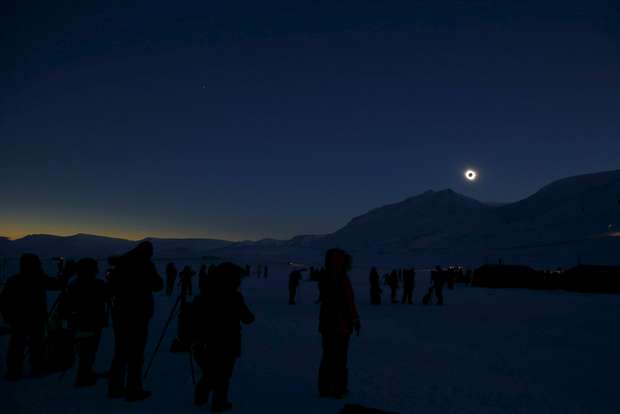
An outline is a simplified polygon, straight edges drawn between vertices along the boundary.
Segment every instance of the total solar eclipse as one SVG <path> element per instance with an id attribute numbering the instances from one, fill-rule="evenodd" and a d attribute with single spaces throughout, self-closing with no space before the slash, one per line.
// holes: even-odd
<path id="1" fill-rule="evenodd" d="M 474 170 L 470 169 L 466 171 L 464 175 L 467 180 L 472 182 L 477 180 L 478 177 L 478 173 Z"/>

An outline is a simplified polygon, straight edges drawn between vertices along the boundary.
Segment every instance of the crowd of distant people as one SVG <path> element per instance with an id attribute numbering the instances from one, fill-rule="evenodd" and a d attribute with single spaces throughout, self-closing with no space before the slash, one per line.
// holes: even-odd
<path id="1" fill-rule="evenodd" d="M 393 269 L 381 276 L 377 268 L 373 266 L 370 270 L 369 278 L 370 296 L 370 305 L 382 305 L 383 286 L 389 287 L 389 302 L 393 304 L 414 304 L 414 292 L 416 284 L 416 268 L 403 268 Z M 422 297 L 422 304 L 426 305 L 434 303 L 438 305 L 444 305 L 444 286 L 453 289 L 458 278 L 464 279 L 463 268 L 444 268 L 437 266 L 431 273 L 431 283 L 427 293 Z M 324 277 L 325 271 L 324 267 L 319 268 L 312 267 L 308 268 L 296 268 L 291 271 L 288 278 L 289 304 L 296 304 L 297 291 L 303 278 L 303 273 L 309 270 L 309 281 L 318 282 Z M 399 297 L 399 292 L 402 288 L 402 296 Z"/>

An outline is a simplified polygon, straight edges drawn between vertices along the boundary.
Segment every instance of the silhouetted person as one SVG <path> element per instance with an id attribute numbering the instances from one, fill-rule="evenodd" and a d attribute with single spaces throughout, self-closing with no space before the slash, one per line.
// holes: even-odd
<path id="1" fill-rule="evenodd" d="M 29 349 L 32 375 L 37 376 L 45 374 L 47 369 L 45 358 L 45 334 L 48 317 L 47 300 L 47 290 L 60 290 L 64 285 L 64 279 L 48 277 L 44 272 L 39 257 L 33 254 L 23 254 L 20 259 L 20 269 L 19 273 L 9 278 L 0 294 L 0 312 L 10 328 L 10 335 L 7 353 L 7 371 L 5 377 L 9 380 L 17 380 L 21 377 L 26 349 Z"/>
<path id="2" fill-rule="evenodd" d="M 449 290 L 454 290 L 457 280 L 457 275 L 462 274 L 462 270 L 461 270 L 454 268 L 450 268 L 446 273 L 445 271 L 445 276 L 444 278 L 446 282 L 447 286 Z"/>
<path id="3" fill-rule="evenodd" d="M 289 293 L 289 301 L 288 303 L 292 305 L 296 303 L 296 299 L 297 289 L 302 279 L 302 274 L 300 270 L 293 270 L 289 275 L 288 287 Z"/>
<path id="4" fill-rule="evenodd" d="M 90 386 L 96 384 L 97 376 L 94 370 L 94 365 L 102 331 L 107 322 L 107 314 L 106 307 L 108 299 L 107 288 L 103 280 L 96 278 L 99 271 L 97 261 L 91 258 L 80 259 L 77 265 L 77 279 L 69 285 L 63 295 L 60 312 L 67 321 L 70 329 L 73 333 L 77 347 L 77 351 L 79 359 L 75 386 Z"/>
<path id="5" fill-rule="evenodd" d="M 178 271 L 174 263 L 172 262 L 171 262 L 167 264 L 166 269 L 166 295 L 171 296 L 174 290 L 174 287 L 176 283 L 176 279 L 177 277 Z"/>
<path id="6" fill-rule="evenodd" d="M 465 282 L 466 286 L 469 286 L 471 283 L 473 275 L 473 271 L 470 269 L 469 268 L 466 272 L 465 277 Z"/>
<path id="7" fill-rule="evenodd" d="M 394 303 L 398 303 L 397 294 L 397 292 L 399 288 L 399 284 L 398 275 L 396 270 L 393 270 L 389 275 L 387 279 L 387 283 L 390 288 L 391 294 L 391 302 Z"/>
<path id="8" fill-rule="evenodd" d="M 153 293 L 159 291 L 163 288 L 163 282 L 151 260 L 153 253 L 153 245 L 148 241 L 144 241 L 131 251 L 122 256 L 110 259 L 111 264 L 115 267 L 109 276 L 109 287 L 113 302 L 112 317 L 115 343 L 113 360 L 111 367 L 108 394 L 109 398 L 118 398 L 125 397 L 128 401 L 144 400 L 152 394 L 142 388 L 142 371 L 144 359 L 144 352 L 148 334 L 148 324 L 154 313 L 154 306 Z"/>
<path id="9" fill-rule="evenodd" d="M 219 412 L 231 409 L 232 405 L 228 399 L 228 390 L 235 363 L 241 354 L 241 323 L 248 324 L 254 322 L 254 316 L 247 307 L 239 288 L 243 269 L 231 263 L 224 263 L 217 267 L 215 274 L 211 273 L 212 283 L 205 295 L 200 295 L 195 298 L 192 305 L 192 339 L 193 343 L 192 352 L 197 363 L 201 369 L 202 375 L 195 388 L 194 401 L 196 405 L 204 405 L 208 403 L 209 395 L 213 390 L 212 411 Z"/>
<path id="10" fill-rule="evenodd" d="M 179 274 L 181 287 L 181 296 L 186 297 L 187 295 L 192 296 L 192 279 L 195 274 L 192 268 L 187 264 Z"/>
<path id="11" fill-rule="evenodd" d="M 55 261 L 56 261 L 58 276 L 62 275 L 64 272 L 65 258 L 63 257 L 56 257 L 52 259 Z"/>
<path id="12" fill-rule="evenodd" d="M 190 351 L 191 341 L 191 305 L 187 299 L 187 294 L 192 295 L 192 279 L 195 273 L 190 266 L 185 266 L 180 274 L 181 292 L 178 316 L 177 319 L 177 336 L 173 341 L 170 348 L 170 352 L 177 353 Z M 206 265 L 203 264 L 199 270 L 198 281 L 199 292 L 204 292 L 208 289 L 209 277 Z"/>
<path id="13" fill-rule="evenodd" d="M 268 278 L 269 271 L 269 267 L 266 265 L 265 264 L 263 276 L 265 280 L 266 279 Z"/>
<path id="14" fill-rule="evenodd" d="M 370 285 L 370 303 L 374 305 L 381 305 L 381 298 L 382 290 L 380 286 L 380 277 L 376 268 L 377 267 L 372 267 L 370 273 L 369 277 Z"/>
<path id="15" fill-rule="evenodd" d="M 59 372 L 64 372 L 71 368 L 74 364 L 75 357 L 74 344 L 74 340 L 72 332 L 63 325 L 62 315 L 60 311 L 65 295 L 63 293 L 59 294 L 50 309 L 47 321 L 47 334 L 45 342 L 46 366 L 48 373 Z M 73 260 L 68 260 L 64 264 L 60 278 L 67 281 L 75 275 L 77 270 L 77 263 Z"/>
<path id="16" fill-rule="evenodd" d="M 437 305 L 444 305 L 443 289 L 446 281 L 446 277 L 445 272 L 440 266 L 436 266 L 435 271 L 432 272 L 432 276 L 433 288 L 435 295 L 437 299 Z"/>
<path id="17" fill-rule="evenodd" d="M 203 264 L 200 269 L 198 275 L 198 282 L 199 292 L 201 292 L 206 289 L 208 282 L 208 276 L 209 278 L 207 266 Z"/>
<path id="18" fill-rule="evenodd" d="M 351 334 L 355 331 L 359 336 L 360 328 L 360 321 L 350 280 L 347 273 L 351 268 L 351 256 L 339 249 L 331 249 L 326 252 L 325 267 L 325 273 L 320 282 L 320 301 L 319 330 L 322 336 L 322 356 L 318 380 L 319 390 L 321 397 L 342 398 L 348 391 L 348 373 L 347 364 L 349 343 Z"/>
<path id="19" fill-rule="evenodd" d="M 217 266 L 214 264 L 210 264 L 208 268 L 207 275 L 210 277 L 215 275 L 215 273 Z"/>
<path id="20" fill-rule="evenodd" d="M 177 336 L 173 341 L 170 348 L 170 352 L 176 353 L 187 352 L 190 350 L 191 340 L 191 304 L 187 301 L 186 296 L 181 296 L 180 299 L 179 310 L 177 320 Z"/>
<path id="21" fill-rule="evenodd" d="M 412 269 L 405 269 L 403 272 L 403 294 L 402 303 L 413 304 L 413 293 L 415 286 L 415 269 L 411 268 Z"/>
<path id="22" fill-rule="evenodd" d="M 422 304 L 424 305 L 428 305 L 432 303 L 433 287 L 431 286 L 428 290 L 428 292 L 423 296 L 422 300 Z"/>

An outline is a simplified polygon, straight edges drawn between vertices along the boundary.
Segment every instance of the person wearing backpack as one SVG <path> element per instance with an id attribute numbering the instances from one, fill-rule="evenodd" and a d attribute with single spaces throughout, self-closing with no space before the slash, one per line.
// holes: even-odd
<path id="1" fill-rule="evenodd" d="M 60 306 L 60 312 L 67 321 L 77 346 L 78 366 L 75 385 L 80 387 L 96 385 L 97 375 L 94 370 L 94 365 L 102 331 L 107 322 L 107 310 L 108 296 L 107 287 L 103 280 L 97 278 L 99 271 L 97 261 L 91 258 L 83 258 L 77 264 L 77 279 L 68 285 Z"/>
<path id="2" fill-rule="evenodd" d="M 6 359 L 7 371 L 4 378 L 13 382 L 21 378 L 27 348 L 30 356 L 31 372 L 33 376 L 40 376 L 47 373 L 47 366 L 45 354 L 45 337 L 48 318 L 47 297 L 47 290 L 61 290 L 66 283 L 62 275 L 57 278 L 49 277 L 44 273 L 40 259 L 37 255 L 26 253 L 21 256 L 19 273 L 9 278 L 0 294 L 0 312 L 11 331 Z"/>
<path id="3" fill-rule="evenodd" d="M 124 398 L 128 401 L 139 401 L 147 399 L 151 396 L 151 392 L 144 390 L 142 382 L 142 374 L 145 347 L 147 342 L 149 322 L 154 313 L 154 304 L 153 293 L 163 289 L 163 279 L 158 273 L 151 259 L 153 255 L 153 244 L 149 241 L 143 241 L 132 250 L 122 256 L 110 259 L 110 264 L 115 267 L 108 276 L 109 289 L 112 300 L 112 322 L 114 334 L 114 352 L 110 372 L 108 398 Z"/>
<path id="4" fill-rule="evenodd" d="M 243 269 L 231 263 L 223 263 L 214 270 L 209 272 L 211 281 L 209 288 L 194 299 L 191 310 L 192 322 L 192 355 L 201 369 L 202 375 L 195 388 L 194 397 L 194 404 L 200 406 L 208 403 L 210 393 L 214 392 L 210 411 L 217 412 L 228 411 L 233 407 L 228 397 L 229 385 L 236 360 L 241 356 L 241 324 L 250 324 L 255 320 L 254 316 L 247 306 L 243 296 L 239 290 Z"/>

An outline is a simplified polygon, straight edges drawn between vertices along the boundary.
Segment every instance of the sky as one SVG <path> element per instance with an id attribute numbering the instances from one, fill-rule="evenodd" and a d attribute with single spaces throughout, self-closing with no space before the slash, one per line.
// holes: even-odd
<path id="1" fill-rule="evenodd" d="M 278 238 L 332 232 L 367 210 L 433 189 L 448 188 L 488 202 L 509 202 L 524 198 L 552 180 L 572 175 L 620 168 L 620 5 L 615 1 L 334 1 L 193 1 L 26 2 L 2 2 L 0 27 L 0 234 L 13 238 L 33 233 L 73 234 L 80 232 L 138 239 L 147 236 L 240 239 Z M 468 167 L 479 171 L 479 180 L 470 184 L 462 177 Z"/>

